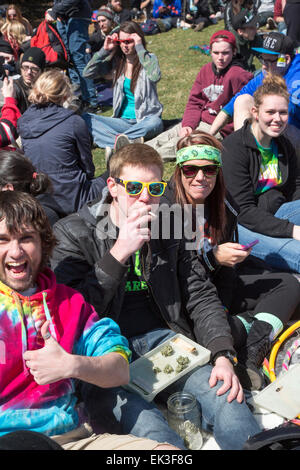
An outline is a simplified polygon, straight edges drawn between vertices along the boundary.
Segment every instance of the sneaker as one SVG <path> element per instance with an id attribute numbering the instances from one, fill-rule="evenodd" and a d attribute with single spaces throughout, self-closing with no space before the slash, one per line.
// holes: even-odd
<path id="1" fill-rule="evenodd" d="M 144 137 L 139 137 L 141 138 L 134 139 L 129 142 L 131 143 L 139 143 L 143 144 L 144 142 Z"/>
<path id="2" fill-rule="evenodd" d="M 108 163 L 110 159 L 113 154 L 113 148 L 109 147 L 106 147 L 105 150 L 105 162 Z"/>
<path id="3" fill-rule="evenodd" d="M 234 369 L 237 376 L 242 386 L 245 390 L 252 391 L 257 391 L 263 389 L 266 384 L 266 380 L 264 375 L 262 371 L 257 368 L 253 368 L 253 366 L 248 367 L 242 363 L 238 363 Z"/>
<path id="4" fill-rule="evenodd" d="M 277 29 L 277 25 L 275 21 L 272 17 L 269 17 L 267 20 L 267 27 L 270 31 L 271 30 Z"/>
<path id="5" fill-rule="evenodd" d="M 95 105 L 91 105 L 90 103 L 86 103 L 86 101 L 83 105 L 82 109 L 82 113 L 90 113 L 94 114 L 101 113 L 102 111 L 102 109 L 100 105 L 99 104 Z"/>
<path id="6" fill-rule="evenodd" d="M 114 148 L 114 152 L 118 151 L 120 149 L 125 146 L 130 144 L 130 140 L 128 138 L 125 134 L 120 134 L 116 136 Z"/>
<path id="7" fill-rule="evenodd" d="M 238 363 L 235 369 L 241 384 L 246 390 L 259 390 L 265 386 L 266 382 L 266 378 L 261 369 L 264 360 L 268 355 L 271 349 L 272 344 L 269 337 L 272 330 L 272 326 L 264 321 L 260 321 L 256 319 L 253 324 L 248 335 L 246 345 L 238 352 Z"/>
<path id="8" fill-rule="evenodd" d="M 201 22 L 197 24 L 194 29 L 194 32 L 198 32 L 202 31 L 205 25 L 205 23 L 203 22 Z"/>

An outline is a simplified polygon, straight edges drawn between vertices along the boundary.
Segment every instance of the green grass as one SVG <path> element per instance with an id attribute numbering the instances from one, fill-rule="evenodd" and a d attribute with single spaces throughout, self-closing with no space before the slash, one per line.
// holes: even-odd
<path id="1" fill-rule="evenodd" d="M 188 49 L 193 45 L 200 45 L 209 44 L 209 40 L 212 34 L 216 31 L 223 28 L 223 21 L 217 24 L 209 27 L 200 32 L 196 33 L 191 29 L 187 30 L 173 29 L 166 33 L 146 37 L 147 45 L 148 50 L 156 54 L 158 58 L 162 74 L 162 78 L 158 84 L 158 95 L 160 100 L 164 107 L 163 115 L 163 119 L 181 119 L 185 108 L 191 87 L 200 68 L 205 64 L 210 61 L 210 57 L 196 50 Z M 106 170 L 104 155 L 104 150 L 98 148 L 93 150 L 93 157 L 97 176 Z M 165 163 L 165 178 L 168 179 L 173 171 L 174 163 Z M 113 110 L 109 109 L 101 114 L 105 116 L 111 116 Z"/>

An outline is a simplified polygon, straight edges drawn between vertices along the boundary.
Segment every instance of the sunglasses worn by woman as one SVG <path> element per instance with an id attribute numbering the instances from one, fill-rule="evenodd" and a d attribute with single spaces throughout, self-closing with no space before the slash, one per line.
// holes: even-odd
<path id="1" fill-rule="evenodd" d="M 235 203 L 226 190 L 223 178 L 220 143 L 210 135 L 200 131 L 193 131 L 191 135 L 179 140 L 175 173 L 168 185 L 166 194 L 163 198 L 163 203 L 167 197 L 169 202 L 177 202 L 183 206 L 189 202 L 194 208 L 199 204 L 204 204 L 205 225 L 198 228 L 201 238 L 198 250 L 199 260 L 205 269 L 208 276 L 216 286 L 220 300 L 228 313 L 228 320 L 231 327 L 238 364 L 235 368 L 242 385 L 248 389 L 260 389 L 264 384 L 264 378 L 260 371 L 260 367 L 271 345 L 270 339 L 274 338 L 280 329 L 290 318 L 299 300 L 299 288 L 292 277 L 285 273 L 270 273 L 265 265 L 258 265 L 256 261 L 250 257 L 251 249 L 246 250 L 237 240 L 236 233 L 238 209 Z M 262 266 L 265 271 L 261 274 Z"/>
<path id="2" fill-rule="evenodd" d="M 217 176 L 220 166 L 216 164 L 204 165 L 192 165 L 186 164 L 180 166 L 181 170 L 183 174 L 186 178 L 193 178 L 197 175 L 200 170 L 202 171 L 205 177 L 210 178 Z"/>

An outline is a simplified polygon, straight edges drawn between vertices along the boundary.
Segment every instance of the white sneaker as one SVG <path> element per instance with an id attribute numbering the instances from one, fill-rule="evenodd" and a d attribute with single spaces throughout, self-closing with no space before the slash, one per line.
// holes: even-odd
<path id="1" fill-rule="evenodd" d="M 142 143 L 143 145 L 144 141 L 144 137 L 139 137 L 141 138 L 137 138 L 130 141 L 130 143 Z"/>
<path id="2" fill-rule="evenodd" d="M 113 148 L 109 147 L 106 147 L 105 150 L 105 160 L 107 164 L 108 162 L 111 157 L 113 153 Z"/>
<path id="3" fill-rule="evenodd" d="M 273 18 L 271 17 L 270 16 L 267 20 L 267 26 L 269 30 L 272 30 L 277 29 L 277 24 Z"/>

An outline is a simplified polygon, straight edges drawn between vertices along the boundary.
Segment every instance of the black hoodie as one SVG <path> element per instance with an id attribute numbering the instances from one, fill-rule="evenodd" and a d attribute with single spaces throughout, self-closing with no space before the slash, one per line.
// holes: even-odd
<path id="1" fill-rule="evenodd" d="M 300 168 L 294 148 L 289 140 L 282 135 L 274 139 L 278 147 L 278 158 L 282 179 L 282 183 L 259 195 L 255 195 L 261 163 L 261 155 L 251 130 L 251 123 L 246 121 L 243 127 L 230 135 L 223 141 L 222 166 L 226 186 L 229 190 L 240 210 L 238 219 L 239 223 L 254 232 L 260 233 L 272 237 L 291 238 L 294 224 L 286 220 L 277 218 L 274 215 L 282 204 L 295 200 L 300 199 Z"/>

